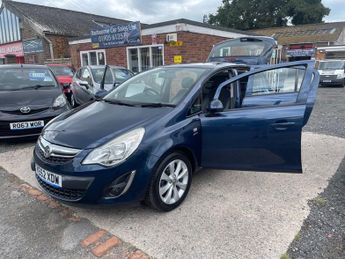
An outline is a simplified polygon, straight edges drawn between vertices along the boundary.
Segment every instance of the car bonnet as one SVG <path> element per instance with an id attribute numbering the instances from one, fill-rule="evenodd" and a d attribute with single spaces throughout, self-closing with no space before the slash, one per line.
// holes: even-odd
<path id="1" fill-rule="evenodd" d="M 157 121 L 163 116 L 173 109 L 169 107 L 150 108 L 136 107 L 132 107 L 107 103 L 101 101 L 94 102 L 81 108 L 69 112 L 61 116 L 51 123 L 43 132 L 43 137 L 50 142 L 59 145 L 80 149 L 85 149 L 94 148 L 104 144 L 109 141 L 133 129 L 141 127 L 145 127 Z"/>

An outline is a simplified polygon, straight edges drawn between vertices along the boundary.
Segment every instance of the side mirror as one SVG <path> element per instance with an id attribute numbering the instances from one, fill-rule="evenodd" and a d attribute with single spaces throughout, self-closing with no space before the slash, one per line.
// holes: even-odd
<path id="1" fill-rule="evenodd" d="M 98 100 L 102 99 L 106 94 L 107 96 L 108 91 L 104 90 L 101 90 L 95 93 L 95 99 Z"/>
<path id="2" fill-rule="evenodd" d="M 218 99 L 213 99 L 209 105 L 208 110 L 209 112 L 214 113 L 222 112 L 224 109 L 223 103 Z"/>
<path id="3" fill-rule="evenodd" d="M 113 87 L 114 89 L 118 87 L 121 83 L 119 82 L 114 82 Z"/>

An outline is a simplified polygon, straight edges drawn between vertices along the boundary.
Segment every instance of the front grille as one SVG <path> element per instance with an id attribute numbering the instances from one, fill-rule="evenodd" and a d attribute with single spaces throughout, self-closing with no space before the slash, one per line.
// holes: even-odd
<path id="1" fill-rule="evenodd" d="M 84 196 L 86 192 L 86 190 L 69 189 L 65 188 L 57 188 L 52 186 L 48 184 L 43 181 L 36 175 L 36 178 L 40 186 L 49 194 L 53 197 L 59 199 L 66 201 L 70 201 L 73 202 L 81 200 Z"/>
<path id="2" fill-rule="evenodd" d="M 77 149 L 57 145 L 49 142 L 42 137 L 40 137 L 35 148 L 37 156 L 44 162 L 51 164 L 55 164 L 57 165 L 64 164 L 72 160 L 80 151 L 81 150 Z M 44 154 L 48 151 L 45 150 L 47 149 L 49 150 L 48 154 Z"/>
<path id="3" fill-rule="evenodd" d="M 336 80 L 337 79 L 337 75 L 331 75 L 325 76 L 327 75 L 321 75 L 320 78 L 320 80 Z"/>
<path id="4" fill-rule="evenodd" d="M 22 116 L 33 114 L 39 113 L 47 110 L 51 108 L 48 107 L 45 107 L 43 108 L 30 109 L 32 110 L 29 113 L 25 114 L 24 114 L 19 110 L 21 109 L 13 110 L 2 110 L 1 112 L 8 114 L 19 115 L 24 115 Z"/>
<path id="5" fill-rule="evenodd" d="M 37 155 L 40 159 L 41 160 L 46 163 L 58 165 L 64 164 L 72 160 L 74 158 L 72 157 L 58 157 L 54 156 L 46 157 L 44 156 L 44 152 L 37 144 L 36 149 L 36 153 Z"/>

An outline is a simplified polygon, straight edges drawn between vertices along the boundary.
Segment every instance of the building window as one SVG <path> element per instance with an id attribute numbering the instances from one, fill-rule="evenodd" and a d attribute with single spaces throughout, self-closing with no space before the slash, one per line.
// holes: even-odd
<path id="1" fill-rule="evenodd" d="M 132 71 L 136 73 L 148 70 L 148 69 L 159 66 L 164 65 L 164 46 L 160 44 L 160 45 L 139 46 L 137 47 L 127 47 L 127 60 L 128 68 Z"/>
<path id="2" fill-rule="evenodd" d="M 81 66 L 94 65 L 105 65 L 106 63 L 106 61 L 105 50 L 95 50 L 93 51 L 82 51 L 80 52 Z"/>

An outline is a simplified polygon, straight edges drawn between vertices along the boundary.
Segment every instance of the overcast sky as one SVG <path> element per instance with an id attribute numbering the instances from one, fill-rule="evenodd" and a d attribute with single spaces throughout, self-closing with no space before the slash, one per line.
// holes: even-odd
<path id="1" fill-rule="evenodd" d="M 201 21 L 204 14 L 214 13 L 223 0 L 58 0 L 15 0 L 22 2 L 33 3 L 51 6 L 67 9 L 93 13 L 112 17 L 125 19 L 135 21 L 140 21 L 144 23 L 152 23 L 180 18 L 186 18 L 198 21 Z M 323 0 L 324 5 L 330 8 L 331 12 L 329 16 L 324 19 L 327 21 L 338 21 L 345 20 L 345 0 Z"/>

